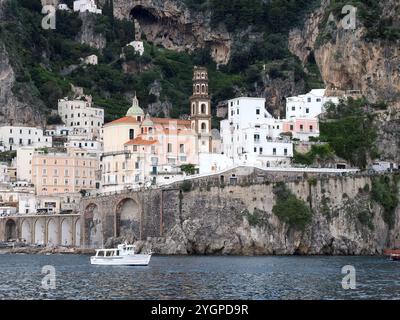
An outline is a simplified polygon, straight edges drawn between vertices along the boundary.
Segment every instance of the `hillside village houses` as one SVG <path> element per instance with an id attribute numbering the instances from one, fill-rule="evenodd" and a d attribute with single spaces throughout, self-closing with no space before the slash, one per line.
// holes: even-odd
<path id="1" fill-rule="evenodd" d="M 221 121 L 221 132 L 211 126 L 212 113 L 207 68 L 195 67 L 193 74 L 193 92 L 190 98 L 190 116 L 185 119 L 157 118 L 145 113 L 136 94 L 132 100 L 132 104 L 124 117 L 104 124 L 104 109 L 93 107 L 92 97 L 84 94 L 83 89 L 73 87 L 74 96 L 59 99 L 57 112 L 63 123 L 40 128 L 17 126 L 0 126 L 1 151 L 17 152 L 15 158 L 9 163 L 0 163 L 0 215 L 75 212 L 82 194 L 89 193 L 93 194 L 118 191 L 122 189 L 167 184 L 181 179 L 186 175 L 182 170 L 183 165 L 194 166 L 197 173 L 204 174 L 215 173 L 232 166 L 244 164 L 265 167 L 290 167 L 293 154 L 293 137 L 303 141 L 319 134 L 318 116 L 323 110 L 323 104 L 329 101 L 337 103 L 337 98 L 326 97 L 324 90 L 312 90 L 308 94 L 287 98 L 286 119 L 276 119 L 266 110 L 266 100 L 262 98 L 240 97 L 227 101 L 227 118 Z"/>

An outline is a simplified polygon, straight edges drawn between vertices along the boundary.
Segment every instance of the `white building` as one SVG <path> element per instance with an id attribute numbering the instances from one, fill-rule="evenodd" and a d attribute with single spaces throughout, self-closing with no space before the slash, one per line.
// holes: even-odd
<path id="1" fill-rule="evenodd" d="M 22 147 L 17 150 L 16 164 L 17 170 L 17 180 L 22 181 L 26 181 L 30 183 L 32 182 L 32 159 L 35 149 L 36 148 L 28 147 Z"/>
<path id="2" fill-rule="evenodd" d="M 264 98 L 254 98 L 243 97 L 234 99 L 228 101 L 228 119 L 221 121 L 221 128 L 222 148 L 223 154 L 233 161 L 234 164 L 245 164 L 256 165 L 264 167 L 285 166 L 289 165 L 290 161 L 293 156 L 293 145 L 289 139 L 280 136 L 283 130 L 283 120 L 273 118 L 271 114 L 266 110 Z"/>
<path id="3" fill-rule="evenodd" d="M 57 6 L 58 10 L 63 11 L 70 11 L 70 9 L 67 4 L 63 3 L 61 3 Z"/>
<path id="4" fill-rule="evenodd" d="M 37 210 L 37 200 L 36 196 L 32 193 L 24 193 L 26 194 L 22 194 L 19 196 L 18 209 L 18 213 L 21 214 L 36 214 Z"/>
<path id="5" fill-rule="evenodd" d="M 143 41 L 133 41 L 126 46 L 130 46 L 133 47 L 136 53 L 140 53 L 139 54 L 141 57 L 144 53 L 145 49 L 144 50 L 144 45 Z"/>
<path id="6" fill-rule="evenodd" d="M 4 151 L 9 150 L 14 151 L 22 147 L 27 146 L 38 148 L 51 147 L 52 145 L 52 138 L 44 135 L 43 129 L 34 127 L 10 126 L 2 126 L 0 129 L 0 150 Z"/>
<path id="7" fill-rule="evenodd" d="M 80 148 L 88 151 L 92 151 L 95 153 L 101 153 L 103 150 L 103 143 L 100 141 L 94 140 L 80 139 L 76 138 L 72 135 L 71 137 L 65 145 L 66 148 Z"/>
<path id="8" fill-rule="evenodd" d="M 98 14 L 102 14 L 102 10 L 97 8 L 97 6 L 94 0 L 76 0 L 78 1 L 74 1 L 74 3 L 73 8 L 75 12 L 82 12 L 80 13 L 88 12 Z"/>
<path id="9" fill-rule="evenodd" d="M 10 180 L 8 169 L 8 165 L 9 164 L 1 162 L 3 163 L 0 163 L 0 183 L 8 183 Z"/>
<path id="10" fill-rule="evenodd" d="M 289 120 L 292 118 L 303 119 L 317 118 L 324 110 L 324 105 L 328 102 L 339 103 L 339 98 L 335 97 L 329 97 L 325 96 L 326 89 L 313 89 L 308 93 L 304 95 L 294 96 L 296 97 L 290 97 L 286 99 L 286 119 Z"/>
<path id="11" fill-rule="evenodd" d="M 102 127 L 104 123 L 104 110 L 100 108 L 96 108 L 92 107 L 92 96 L 80 96 L 75 99 L 71 100 L 67 98 L 59 99 L 58 104 L 58 112 L 62 120 L 65 124 L 67 126 L 79 129 L 86 134 L 86 138 L 91 139 L 100 139 L 101 137 Z"/>
<path id="12" fill-rule="evenodd" d="M 93 55 L 95 54 L 91 55 L 87 57 L 82 59 L 83 63 L 87 65 L 98 65 L 98 59 L 97 55 Z"/>

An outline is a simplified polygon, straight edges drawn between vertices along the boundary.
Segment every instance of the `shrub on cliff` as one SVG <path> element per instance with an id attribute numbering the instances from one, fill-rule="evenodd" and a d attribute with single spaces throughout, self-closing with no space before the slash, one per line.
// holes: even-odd
<path id="1" fill-rule="evenodd" d="M 188 180 L 186 180 L 182 182 L 181 186 L 181 190 L 184 192 L 190 192 L 192 189 L 192 182 Z"/>
<path id="2" fill-rule="evenodd" d="M 384 208 L 383 217 L 384 221 L 392 228 L 394 224 L 395 220 L 395 211 L 399 203 L 399 201 L 397 197 L 398 193 L 398 188 L 396 180 L 392 181 L 389 176 L 384 176 L 382 177 L 374 178 L 372 182 L 372 191 L 371 195 L 373 200 L 380 204 Z"/>
<path id="3" fill-rule="evenodd" d="M 287 187 L 284 183 L 277 183 L 273 190 L 276 197 L 276 203 L 273 208 L 272 211 L 282 222 L 286 223 L 291 227 L 301 230 L 304 230 L 307 225 L 311 222 L 312 214 L 310 209 L 305 202 L 297 198 Z"/>

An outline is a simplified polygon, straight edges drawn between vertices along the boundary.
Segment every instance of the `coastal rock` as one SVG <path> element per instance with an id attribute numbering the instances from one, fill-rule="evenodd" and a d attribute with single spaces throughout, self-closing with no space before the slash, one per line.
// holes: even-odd
<path id="1" fill-rule="evenodd" d="M 370 178 L 339 177 L 326 180 L 319 180 L 316 185 L 309 185 L 308 181 L 286 183 L 295 196 L 312 206 L 312 221 L 303 231 L 289 226 L 271 212 L 276 200 L 271 185 L 227 186 L 223 189 L 214 187 L 209 191 L 195 190 L 184 194 L 181 200 L 181 218 L 176 220 L 172 228 L 161 238 L 153 238 L 141 243 L 142 247 L 159 254 L 239 255 L 370 255 L 381 254 L 385 248 L 399 245 L 400 217 L 400 207 L 395 212 L 396 222 L 392 230 L 383 219 L 383 208 L 372 200 L 368 190 L 372 183 Z M 366 214 L 364 219 L 359 218 Z"/>

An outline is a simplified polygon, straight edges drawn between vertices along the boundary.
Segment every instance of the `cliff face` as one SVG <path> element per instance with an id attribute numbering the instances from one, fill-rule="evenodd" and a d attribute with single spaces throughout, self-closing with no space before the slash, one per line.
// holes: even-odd
<path id="1" fill-rule="evenodd" d="M 182 1 L 172 0 L 114 0 L 114 14 L 116 18 L 123 19 L 137 19 L 140 25 L 141 31 L 145 36 L 147 40 L 171 50 L 180 51 L 186 50 L 191 51 L 209 46 L 211 55 L 217 64 L 225 64 L 229 61 L 232 43 L 230 35 L 223 29 L 212 29 L 209 24 L 209 17 L 205 14 L 192 12 L 182 4 Z"/>
<path id="2" fill-rule="evenodd" d="M 289 49 L 305 63 L 310 53 L 314 52 L 315 58 L 326 86 L 332 94 L 342 93 L 351 90 L 358 90 L 372 102 L 384 101 L 399 105 L 400 95 L 400 47 L 398 42 L 391 42 L 377 39 L 368 41 L 365 37 L 367 31 L 358 17 L 356 21 L 356 29 L 345 30 L 339 21 L 328 22 L 324 25 L 323 21 L 325 13 L 330 1 L 322 1 L 321 7 L 308 17 L 302 29 L 291 30 L 289 41 Z M 398 25 L 400 8 L 398 1 L 390 0 L 379 3 L 382 7 L 382 14 L 378 19 L 390 19 L 394 26 Z M 319 34 L 329 29 L 330 41 L 317 41 Z M 326 25 L 330 23 L 330 28 Z"/>
<path id="3" fill-rule="evenodd" d="M 15 86 L 16 82 L 15 73 L 10 62 L 9 55 L 3 42 L 0 39 L 0 123 L 3 124 L 26 125 L 41 125 L 43 121 L 43 115 L 41 115 L 37 108 L 43 105 L 40 100 L 30 96 L 28 89 L 26 94 L 17 96 L 15 93 Z M 2 19 L 2 7 L 6 1 L 0 1 L 0 19 Z M 25 92 L 24 87 L 22 86 L 18 88 L 19 92 Z"/>
<path id="4" fill-rule="evenodd" d="M 107 43 L 104 35 L 96 33 L 94 30 L 95 26 L 95 21 L 93 15 L 88 13 L 80 13 L 79 15 L 82 21 L 82 26 L 80 31 L 76 38 L 76 41 L 82 44 L 85 44 L 91 47 L 98 49 L 104 49 Z"/>
<path id="5" fill-rule="evenodd" d="M 165 254 L 224 254 L 247 255 L 284 254 L 329 254 L 336 255 L 381 254 L 384 248 L 400 246 L 399 232 L 400 228 L 400 207 L 396 210 L 394 227 L 390 230 L 383 218 L 382 207 L 372 201 L 368 190 L 371 186 L 371 179 L 367 177 L 332 178 L 319 181 L 311 186 L 307 181 L 287 183 L 288 187 L 296 196 L 309 204 L 313 210 L 312 221 L 303 232 L 292 228 L 282 222 L 271 212 L 276 200 L 273 191 L 273 184 L 242 186 L 228 186 L 224 188 L 212 188 L 208 190 L 197 190 L 180 195 L 180 206 L 176 210 L 175 219 L 164 238 L 149 238 L 148 241 L 135 243 L 144 250 L 151 247 L 154 252 Z M 171 204 L 177 203 L 176 198 L 179 194 L 170 192 L 164 200 Z"/>

